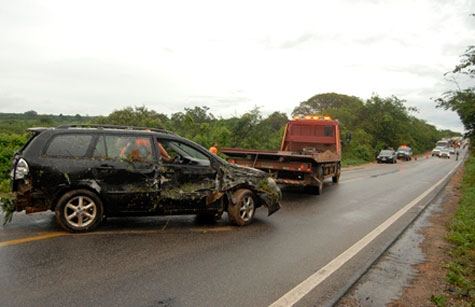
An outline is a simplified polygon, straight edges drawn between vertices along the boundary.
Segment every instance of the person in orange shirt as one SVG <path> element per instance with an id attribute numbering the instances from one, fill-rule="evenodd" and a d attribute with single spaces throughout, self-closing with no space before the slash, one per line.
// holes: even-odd
<path id="1" fill-rule="evenodd" d="M 210 152 L 214 154 L 217 154 L 218 152 L 217 145 L 218 145 L 216 141 L 215 141 L 211 147 L 209 149 Z"/>
<path id="2" fill-rule="evenodd" d="M 135 146 L 129 141 L 122 149 L 120 153 L 120 157 L 125 158 L 128 156 L 132 161 L 137 162 L 142 162 L 146 160 L 150 157 L 152 152 L 151 149 L 150 140 L 147 138 L 137 138 L 135 141 Z"/>

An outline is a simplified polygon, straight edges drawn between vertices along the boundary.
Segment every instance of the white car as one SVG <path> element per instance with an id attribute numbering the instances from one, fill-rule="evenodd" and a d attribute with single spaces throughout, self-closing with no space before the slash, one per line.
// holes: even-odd
<path id="1" fill-rule="evenodd" d="M 439 156 L 442 149 L 441 147 L 437 147 L 433 149 L 431 155 L 434 156 Z"/>
<path id="2" fill-rule="evenodd" d="M 439 154 L 439 158 L 445 158 L 450 159 L 450 154 L 449 149 L 441 149 L 440 153 Z"/>

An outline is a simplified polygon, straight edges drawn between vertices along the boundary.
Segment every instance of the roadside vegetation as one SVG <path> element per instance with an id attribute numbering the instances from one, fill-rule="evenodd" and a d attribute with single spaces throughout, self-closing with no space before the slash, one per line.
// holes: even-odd
<path id="1" fill-rule="evenodd" d="M 449 224 L 447 239 L 453 244 L 453 248 L 448 252 L 453 261 L 442 265 L 450 271 L 446 277 L 447 281 L 455 287 L 451 291 L 460 301 L 460 305 L 475 306 L 475 153 L 475 87 L 473 81 L 475 77 L 475 45 L 467 47 L 466 52 L 462 55 L 460 64 L 455 67 L 453 71 L 449 72 L 452 82 L 456 85 L 454 90 L 447 91 L 442 97 L 436 100 L 438 107 L 448 109 L 457 112 L 467 132 L 466 137 L 470 138 L 471 150 L 471 157 L 466 161 L 461 190 L 462 194 L 459 201 L 459 208 Z M 432 297 L 432 302 L 438 306 L 445 306 L 448 298 L 443 294 L 439 294 Z M 459 79 L 472 81 L 465 87 L 460 86 Z"/>
<path id="2" fill-rule="evenodd" d="M 449 232 L 447 238 L 453 245 L 452 249 L 449 253 L 453 261 L 444 265 L 449 271 L 446 277 L 448 282 L 456 287 L 455 294 L 457 298 L 467 301 L 473 306 L 475 305 L 475 157 L 472 155 L 465 164 L 465 172 L 461 188 L 462 194 L 459 203 L 458 211 L 452 219 L 448 227 Z"/>
<path id="3" fill-rule="evenodd" d="M 450 220 L 447 226 L 447 233 L 446 238 L 451 246 L 447 251 L 450 261 L 440 265 L 447 270 L 446 281 L 450 285 L 446 286 L 446 291 L 431 296 L 431 300 L 435 305 L 440 307 L 457 305 L 458 306 L 475 306 L 475 157 L 473 154 L 474 147 L 472 144 L 471 155 L 465 163 L 464 170 L 464 174 L 461 185 L 459 188 L 461 192 L 456 213 Z"/>

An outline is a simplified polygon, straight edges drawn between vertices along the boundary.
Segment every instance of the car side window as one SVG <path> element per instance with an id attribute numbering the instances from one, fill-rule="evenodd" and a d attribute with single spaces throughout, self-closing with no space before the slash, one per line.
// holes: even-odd
<path id="1" fill-rule="evenodd" d="M 100 159 L 118 160 L 116 161 L 125 160 L 132 162 L 153 162 L 154 158 L 152 148 L 152 142 L 150 137 L 145 137 L 110 135 L 103 136 L 100 136 L 93 153 L 93 157 Z"/>
<path id="2" fill-rule="evenodd" d="M 160 153 L 163 163 L 167 164 L 181 164 L 194 165 L 209 166 L 210 162 L 209 158 L 198 150 L 186 144 L 176 141 L 163 140 L 159 140 L 159 147 L 161 146 L 164 150 L 160 150 Z"/>
<path id="3" fill-rule="evenodd" d="M 93 137 L 92 135 L 80 134 L 61 134 L 55 136 L 49 144 L 44 155 L 52 157 L 75 158 L 80 158 L 85 156 L 89 147 L 91 141 Z"/>

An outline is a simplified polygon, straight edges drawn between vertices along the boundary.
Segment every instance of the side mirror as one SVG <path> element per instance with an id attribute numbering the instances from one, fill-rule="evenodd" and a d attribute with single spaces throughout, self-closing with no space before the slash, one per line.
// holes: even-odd
<path id="1" fill-rule="evenodd" d="M 350 132 L 347 132 L 346 135 L 346 143 L 350 143 L 351 141 L 352 136 Z"/>

